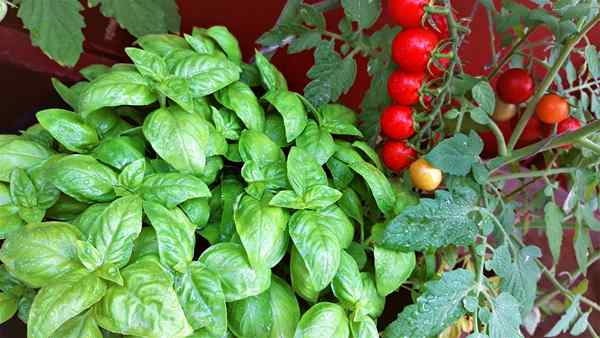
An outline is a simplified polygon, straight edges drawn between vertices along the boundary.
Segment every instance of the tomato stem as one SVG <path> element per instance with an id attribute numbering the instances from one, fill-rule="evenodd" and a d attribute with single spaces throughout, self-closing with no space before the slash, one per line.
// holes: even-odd
<path id="1" fill-rule="evenodd" d="M 586 25 L 582 31 L 572 38 L 564 45 L 558 58 L 531 100 L 527 106 L 526 110 L 518 122 L 508 144 L 508 151 L 511 152 L 514 148 L 524 129 L 527 123 L 534 113 L 536 105 L 551 85 L 560 70 L 568 59 L 570 54 L 578 43 L 600 20 L 600 15 L 598 15 Z"/>
<path id="2" fill-rule="evenodd" d="M 578 140 L 575 143 L 580 146 L 588 149 L 600 155 L 600 146 L 586 138 L 582 138 Z"/>
<path id="3" fill-rule="evenodd" d="M 490 73 L 487 78 L 489 80 L 496 76 L 499 71 L 509 62 L 512 57 L 520 48 L 527 40 L 530 35 L 535 31 L 535 27 L 526 32 L 524 36 L 519 39 L 512 47 L 508 54 L 503 58 Z"/>
<path id="4" fill-rule="evenodd" d="M 442 6 L 429 6 L 425 8 L 425 10 L 426 12 L 432 14 L 449 14 L 450 12 L 449 8 Z"/>
<path id="5" fill-rule="evenodd" d="M 528 178 L 533 178 L 538 177 L 555 175 L 574 172 L 577 168 L 571 167 L 573 168 L 563 168 L 542 170 L 523 172 L 516 173 L 512 174 L 504 175 L 493 176 L 488 179 L 488 183 L 509 180 L 513 179 Z"/>
<path id="6" fill-rule="evenodd" d="M 506 142 L 504 136 L 502 132 L 498 126 L 493 120 L 489 119 L 488 127 L 489 127 L 491 131 L 494 135 L 497 141 L 499 154 L 502 156 L 506 156 L 508 154 L 507 149 Z"/>

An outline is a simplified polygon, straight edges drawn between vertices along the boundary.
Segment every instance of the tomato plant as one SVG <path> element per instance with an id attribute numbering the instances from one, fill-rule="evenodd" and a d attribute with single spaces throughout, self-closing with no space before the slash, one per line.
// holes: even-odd
<path id="1" fill-rule="evenodd" d="M 399 32 L 393 41 L 392 50 L 392 55 L 393 59 L 403 71 L 418 72 L 425 71 L 432 55 L 438 43 L 439 39 L 435 32 L 427 28 L 410 28 Z"/>
<path id="2" fill-rule="evenodd" d="M 387 84 L 388 92 L 391 98 L 398 104 L 410 106 L 419 102 L 419 92 L 425 78 L 424 72 L 408 72 L 400 70 L 395 70 L 389 77 Z"/>
<path id="3" fill-rule="evenodd" d="M 410 174 L 411 180 L 414 186 L 419 189 L 426 191 L 432 191 L 438 188 L 442 181 L 442 171 L 438 169 L 431 166 L 426 160 L 421 158 L 417 160 L 410 165 Z"/>
<path id="4" fill-rule="evenodd" d="M 533 95 L 534 89 L 534 82 L 527 70 L 516 68 L 505 70 L 498 78 L 497 85 L 497 91 L 498 95 L 502 101 L 512 104 L 519 104 L 525 102 Z"/>
<path id="5" fill-rule="evenodd" d="M 409 167 L 413 161 L 415 161 L 417 156 L 416 151 L 412 148 L 404 141 L 389 140 L 383 143 L 382 156 L 383 161 L 387 168 L 393 171 L 399 172 Z"/>
<path id="6" fill-rule="evenodd" d="M 539 119 L 543 122 L 549 124 L 559 123 L 567 119 L 569 115 L 569 105 L 567 100 L 555 94 L 549 94 L 543 96 L 538 103 L 536 107 L 536 114 Z"/>
<path id="7" fill-rule="evenodd" d="M 413 113 L 411 108 L 405 106 L 393 105 L 384 110 L 381 117 L 381 126 L 382 134 L 390 138 L 401 140 L 409 138 L 414 134 L 413 121 Z"/>

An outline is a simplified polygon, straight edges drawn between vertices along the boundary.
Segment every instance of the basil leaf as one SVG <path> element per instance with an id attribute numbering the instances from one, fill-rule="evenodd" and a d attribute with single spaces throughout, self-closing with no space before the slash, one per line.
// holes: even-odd
<path id="1" fill-rule="evenodd" d="M 130 194 L 138 191 L 144 181 L 146 169 L 146 159 L 139 159 L 128 164 L 121 172 L 118 177 L 118 187 L 115 187 L 115 191 L 117 195 L 122 196 Z"/>
<path id="2" fill-rule="evenodd" d="M 53 155 L 52 150 L 35 142 L 20 138 L 15 136 L 4 140 L 0 139 L 0 181 L 8 182 L 10 174 L 14 168 L 27 169 L 41 164 Z"/>
<path id="3" fill-rule="evenodd" d="M 236 64 L 240 65 L 242 61 L 242 57 L 241 52 L 238 41 L 233 34 L 230 33 L 226 26 L 213 26 L 203 32 L 216 41 L 223 51 L 227 54 L 228 58 Z"/>
<path id="4" fill-rule="evenodd" d="M 359 129 L 356 127 L 358 114 L 347 107 L 339 104 L 327 104 L 319 107 L 319 113 L 317 116 L 320 127 L 332 134 L 341 135 L 346 135 L 362 137 L 363 136 Z"/>
<path id="5" fill-rule="evenodd" d="M 94 127 L 100 139 L 113 136 L 120 136 L 121 133 L 133 127 L 122 119 L 121 119 L 112 108 L 103 108 L 94 111 L 82 113 L 82 117 L 87 125 Z"/>
<path id="6" fill-rule="evenodd" d="M 321 290 L 319 288 L 309 272 L 307 267 L 302 257 L 295 246 L 292 246 L 290 261 L 290 271 L 292 286 L 298 295 L 307 301 L 313 303 L 317 301 Z"/>
<path id="7" fill-rule="evenodd" d="M 342 251 L 340 265 L 338 270 L 332 282 L 331 287 L 334 295 L 340 302 L 343 307 L 349 310 L 354 310 L 355 306 L 361 298 L 363 285 L 359 268 L 353 257 L 345 251 Z"/>
<path id="8" fill-rule="evenodd" d="M 288 182 L 286 172 L 285 157 L 281 149 L 263 133 L 254 131 L 247 130 L 242 133 L 239 142 L 239 150 L 240 156 L 244 162 L 242 169 L 242 176 L 246 182 L 261 192 L 253 195 L 258 198 L 262 196 L 263 189 L 270 189 L 287 188 Z"/>
<path id="9" fill-rule="evenodd" d="M 7 187 L 7 185 L 1 182 L 0 183 L 0 206 L 3 206 L 8 205 L 12 203 L 9 187 Z"/>
<path id="10" fill-rule="evenodd" d="M 86 241 L 77 241 L 76 246 L 77 244 L 77 255 L 80 261 L 88 271 L 92 272 L 102 265 L 102 258 L 103 258 L 101 254 L 93 245 Z"/>
<path id="11" fill-rule="evenodd" d="M 11 173 L 10 178 L 10 196 L 12 201 L 16 206 L 26 208 L 32 208 L 37 206 L 37 191 L 35 186 L 31 179 L 25 170 L 17 168 Z"/>
<path id="12" fill-rule="evenodd" d="M 264 132 L 278 147 L 283 148 L 288 145 L 285 132 L 285 128 L 283 119 L 281 115 L 275 114 L 268 114 L 266 118 L 265 126 L 265 130 Z"/>
<path id="13" fill-rule="evenodd" d="M 295 333 L 295 338 L 319 338 L 323 337 L 338 338 L 345 338 L 349 337 L 349 324 L 344 311 L 339 305 L 326 302 L 322 302 L 312 306 L 309 310 L 304 313 L 299 323 Z"/>
<path id="14" fill-rule="evenodd" d="M 352 321 L 350 324 L 350 330 L 353 338 L 376 338 L 380 337 L 379 334 L 376 323 L 371 317 L 366 317 L 359 321 Z"/>
<path id="15" fill-rule="evenodd" d="M 212 246 L 203 252 L 198 261 L 204 264 L 219 277 L 221 281 L 226 301 L 230 302 L 257 295 L 268 289 L 270 285 L 271 273 L 270 269 L 264 267 L 254 268 L 249 264 L 242 246 L 234 243 L 221 243 Z"/>
<path id="16" fill-rule="evenodd" d="M 304 105 L 296 93 L 283 90 L 271 90 L 263 98 L 274 106 L 278 112 L 283 116 L 287 142 L 290 142 L 297 138 L 302 132 L 306 126 L 307 122 L 307 116 L 304 107 Z"/>
<path id="17" fill-rule="evenodd" d="M 333 185 L 335 187 L 338 189 L 343 189 L 347 187 L 351 183 L 354 178 L 354 172 L 349 168 L 347 164 L 334 157 L 331 157 L 326 164 L 332 177 Z"/>
<path id="18" fill-rule="evenodd" d="M 284 90 L 284 91 L 288 89 L 286 79 L 276 67 L 270 63 L 268 59 L 261 53 L 257 51 L 255 55 L 256 63 L 262 79 L 263 84 L 267 90 Z"/>
<path id="19" fill-rule="evenodd" d="M 236 64 L 231 62 L 228 60 L 218 56 L 213 55 L 192 53 L 189 57 L 179 59 L 171 65 L 171 72 L 176 76 L 182 78 L 187 78 L 189 79 L 200 74 L 207 74 L 211 72 L 217 71 L 220 69 L 231 69 L 241 73 L 241 69 Z"/>
<path id="20" fill-rule="evenodd" d="M 269 291 L 272 319 L 272 326 L 270 334 L 270 338 L 290 338 L 294 337 L 295 329 L 300 318 L 300 307 L 292 289 L 286 282 L 273 274 Z"/>
<path id="21" fill-rule="evenodd" d="M 207 224 L 210 216 L 209 198 L 196 198 L 195 199 L 191 199 L 181 204 L 180 206 L 192 223 L 198 227 L 202 227 Z"/>
<path id="22" fill-rule="evenodd" d="M 79 115 L 69 111 L 61 109 L 49 109 L 40 111 L 36 115 L 37 119 L 42 126 L 60 143 L 69 150 L 75 152 L 87 152 L 99 142 L 95 129 L 87 125 Z"/>
<path id="23" fill-rule="evenodd" d="M 395 193 L 385 175 L 374 166 L 366 162 L 362 161 L 350 164 L 350 168 L 361 176 L 363 177 L 370 189 L 380 210 L 387 216 L 392 215 L 394 210 L 395 202 L 396 198 Z"/>
<path id="24" fill-rule="evenodd" d="M 19 208 L 15 206 L 11 205 L 0 206 L 0 239 L 7 239 L 8 235 L 20 229 L 24 224 L 24 222 L 19 215 Z"/>
<path id="25" fill-rule="evenodd" d="M 341 198 L 342 194 L 337 190 L 326 185 L 316 185 L 309 188 L 301 195 L 289 190 L 279 192 L 278 194 L 274 196 L 270 203 L 270 205 L 294 209 L 321 209 L 326 208 L 335 203 Z"/>
<path id="26" fill-rule="evenodd" d="M 64 194 L 60 194 L 57 201 L 51 208 L 47 210 L 46 216 L 50 219 L 64 221 L 70 221 L 75 219 L 83 212 L 84 212 L 89 205 L 85 203 L 76 200 Z"/>
<path id="27" fill-rule="evenodd" d="M 205 328 L 214 336 L 221 336 L 225 334 L 227 330 L 227 309 L 225 303 L 225 298 L 220 281 L 215 274 L 200 263 L 195 262 L 190 265 L 188 270 L 183 274 L 176 277 L 175 284 L 175 288 L 178 298 L 188 321 L 194 330 Z"/>
<path id="28" fill-rule="evenodd" d="M 342 196 L 338 202 L 339 207 L 343 210 L 346 215 L 353 219 L 360 224 L 364 224 L 363 207 L 360 198 L 356 192 L 352 188 L 348 187 L 343 190 Z"/>
<path id="29" fill-rule="evenodd" d="M 14 316 L 17 311 L 17 298 L 11 295 L 4 293 L 0 293 L 0 324 L 1 324 L 9 320 Z"/>
<path id="30" fill-rule="evenodd" d="M 160 259 L 162 264 L 180 272 L 184 271 L 193 258 L 195 242 L 195 227 L 181 210 L 177 208 L 173 209 L 168 209 L 157 203 L 144 201 L 144 211 L 149 220 L 156 232 Z"/>
<path id="31" fill-rule="evenodd" d="M 72 318 L 67 321 L 56 331 L 55 330 L 54 336 L 64 338 L 78 338 L 82 337 L 89 338 L 104 338 L 100 330 L 97 325 L 94 317 L 92 311 L 87 311 L 87 312 Z"/>
<path id="32" fill-rule="evenodd" d="M 363 272 L 361 273 L 362 285 L 362 293 L 359 301 L 356 306 L 356 311 L 354 316 L 354 320 L 360 320 L 368 316 L 374 318 L 378 318 L 383 312 L 385 305 L 385 297 L 381 296 L 377 291 L 374 279 L 371 273 Z"/>
<path id="33" fill-rule="evenodd" d="M 142 224 L 142 200 L 137 196 L 127 196 L 116 200 L 102 210 L 87 229 L 88 239 L 100 253 L 104 264 L 108 263 L 113 264 L 120 268 L 126 265 L 132 253 L 134 241 L 141 232 Z"/>
<path id="34" fill-rule="evenodd" d="M 130 163 L 144 158 L 145 148 L 145 143 L 143 139 L 138 137 L 124 136 L 106 138 L 95 148 L 91 155 L 99 161 L 118 169 L 122 169 Z"/>
<path id="35" fill-rule="evenodd" d="M 171 34 L 151 34 L 140 37 L 136 42 L 145 50 L 157 54 L 162 57 L 165 57 L 169 54 L 175 51 L 180 50 L 187 50 L 191 51 L 189 46 L 185 39 L 179 36 Z"/>
<path id="36" fill-rule="evenodd" d="M 208 144 L 208 128 L 205 120 L 195 114 L 179 112 L 175 114 L 168 109 L 162 108 L 156 110 L 147 117 L 144 123 L 143 130 L 145 136 L 159 156 L 179 171 L 186 174 L 201 174 L 206 164 L 206 151 Z"/>
<path id="37" fill-rule="evenodd" d="M 324 171 L 311 154 L 299 147 L 292 147 L 288 155 L 287 165 L 288 177 L 291 186 L 298 195 L 302 195 L 309 188 L 316 185 L 327 185 L 327 177 Z"/>
<path id="38" fill-rule="evenodd" d="M 141 75 L 156 81 L 159 81 L 164 78 L 168 75 L 167 70 L 167 66 L 164 60 L 158 55 L 154 53 L 142 50 L 143 49 L 134 48 L 128 47 L 130 48 L 125 48 L 125 52 L 134 63 L 136 68 L 140 73 Z"/>
<path id="39" fill-rule="evenodd" d="M 139 235 L 134 242 L 134 247 L 133 252 L 130 259 L 130 262 L 135 262 L 146 256 L 152 256 L 159 257 L 159 253 L 157 237 L 155 230 L 151 227 L 143 227 Z"/>
<path id="40" fill-rule="evenodd" d="M 231 140 L 237 140 L 239 139 L 242 128 L 241 122 L 233 112 L 227 109 L 223 109 L 219 110 L 213 107 L 212 110 L 212 119 L 214 124 L 217 131 L 223 135 L 226 139 Z"/>
<path id="41" fill-rule="evenodd" d="M 269 200 L 268 196 L 260 200 L 248 195 L 242 195 L 237 202 L 234 211 L 234 219 L 237 232 L 248 256 L 248 260 L 253 267 L 274 267 L 282 259 L 286 252 L 288 243 L 287 229 L 288 215 L 286 211 L 277 207 L 269 206 Z"/>
<path id="42" fill-rule="evenodd" d="M 79 270 L 63 277 L 60 283 L 55 283 L 41 289 L 36 296 L 31 307 L 28 320 L 28 336 L 33 337 L 49 337 L 61 326 L 70 319 L 81 313 L 99 301 L 105 295 L 107 288 L 106 284 L 102 280 L 86 271 Z"/>
<path id="43" fill-rule="evenodd" d="M 193 198 L 206 197 L 210 197 L 211 194 L 206 184 L 201 180 L 191 175 L 175 173 L 160 173 L 158 174 L 153 174 L 144 179 L 143 183 L 140 189 L 141 194 L 145 200 L 162 204 L 168 208 L 173 208 L 182 203 Z"/>
<path id="44" fill-rule="evenodd" d="M 172 285 L 173 281 L 168 272 L 154 259 L 150 257 L 138 261 L 128 266 L 121 271 L 124 281 L 124 286 L 113 285 L 108 290 L 102 301 L 95 306 L 95 314 L 98 324 L 106 330 L 126 335 L 150 337 L 183 337 L 192 333 L 192 329 L 187 321 Z"/>
<path id="45" fill-rule="evenodd" d="M 156 93 L 152 89 L 147 81 L 137 71 L 122 70 L 110 72 L 100 76 L 90 83 L 90 84 L 82 93 L 80 98 L 79 107 L 82 112 L 90 112 L 105 107 L 113 107 L 125 105 L 136 106 L 144 106 L 154 103 L 157 99 Z"/>
<path id="46" fill-rule="evenodd" d="M 305 211 L 300 211 L 292 215 L 289 224 L 290 230 L 289 230 L 292 240 L 307 268 L 309 275 L 314 282 L 315 286 L 318 291 L 325 289 L 333 279 L 340 265 L 341 253 L 341 246 L 337 236 L 329 229 L 320 225 L 316 220 L 315 216 Z"/>
<path id="47" fill-rule="evenodd" d="M 92 157 L 87 155 L 69 155 L 56 160 L 51 167 L 51 178 L 53 183 L 59 190 L 81 202 L 93 201 L 100 202 L 104 202 L 112 200 L 115 196 L 113 188 L 117 183 L 117 176 L 109 167 L 105 166 L 98 162 Z"/>
<path id="48" fill-rule="evenodd" d="M 296 140 L 296 145 L 315 157 L 318 163 L 323 166 L 336 151 L 335 144 L 331 135 L 325 130 L 319 127 L 313 120 L 309 120 L 303 132 Z"/>
<path id="49" fill-rule="evenodd" d="M 232 302 L 227 305 L 228 317 L 229 320 L 228 325 L 233 334 L 238 337 L 269 337 L 272 327 L 272 312 L 270 300 L 270 293 L 268 290 L 258 295 L 246 298 L 238 301 Z"/>
<path id="50" fill-rule="evenodd" d="M 58 280 L 68 273 L 82 268 L 77 256 L 77 241 L 81 239 L 81 234 L 74 226 L 64 223 L 48 222 L 26 225 L 6 239 L 0 251 L 0 258 L 11 275 L 33 287 L 42 287 L 50 284 Z"/>
<path id="51" fill-rule="evenodd" d="M 215 42 L 211 39 L 207 37 L 200 33 L 198 28 L 194 27 L 192 35 L 184 34 L 184 37 L 187 42 L 197 53 L 204 54 L 211 54 L 215 53 L 216 47 Z"/>
<path id="52" fill-rule="evenodd" d="M 262 107 L 259 105 L 258 100 L 249 86 L 241 82 L 236 82 L 214 94 L 217 101 L 228 109 L 233 110 L 248 129 L 256 131 L 263 131 L 265 123 L 265 114 Z"/>
<path id="53" fill-rule="evenodd" d="M 377 245 L 374 245 L 374 252 L 375 278 L 378 293 L 384 297 L 398 289 L 410 276 L 414 270 L 416 265 L 416 258 L 414 252 L 408 252 L 408 253 L 390 250 Z"/>

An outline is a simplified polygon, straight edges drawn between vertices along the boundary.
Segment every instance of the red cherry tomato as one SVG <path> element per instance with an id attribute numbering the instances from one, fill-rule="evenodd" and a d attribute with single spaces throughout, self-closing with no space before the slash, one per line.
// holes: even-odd
<path id="1" fill-rule="evenodd" d="M 430 29 L 424 28 L 411 28 L 406 30 L 399 32 L 393 41 L 392 52 L 393 59 L 403 70 L 416 72 L 419 71 L 425 71 L 429 62 L 432 53 L 435 49 L 438 42 L 438 37 L 435 32 Z"/>
<path id="2" fill-rule="evenodd" d="M 569 117 L 569 106 L 567 100 L 564 98 L 554 94 L 548 94 L 543 96 L 536 106 L 536 114 L 539 119 L 543 122 L 547 124 L 551 124 L 558 123 L 565 120 Z"/>
<path id="3" fill-rule="evenodd" d="M 581 123 L 578 119 L 571 117 L 570 117 L 558 124 L 557 129 L 557 134 L 560 134 L 577 130 L 581 127 Z M 566 149 L 570 149 L 573 145 L 567 144 L 562 146 L 562 148 Z"/>
<path id="4" fill-rule="evenodd" d="M 410 138 L 414 133 L 413 124 L 413 113 L 412 108 L 405 106 L 397 105 L 393 105 L 386 108 L 382 114 L 380 120 L 382 134 L 390 138 L 400 140 Z"/>
<path id="5" fill-rule="evenodd" d="M 404 141 L 387 140 L 384 144 L 382 154 L 383 161 L 387 168 L 395 172 L 399 172 L 407 168 L 416 159 L 417 155 L 416 151 L 412 148 Z"/>
<path id="6" fill-rule="evenodd" d="M 423 16 L 425 13 L 425 8 L 428 4 L 430 0 L 389 0 L 388 4 L 389 6 L 389 12 L 392 18 L 396 23 L 404 28 L 412 28 L 421 26 Z"/>
<path id="7" fill-rule="evenodd" d="M 419 102 L 419 91 L 423 83 L 425 76 L 424 72 L 408 72 L 400 70 L 397 70 L 391 74 L 388 80 L 388 93 L 397 104 L 409 106 Z"/>
<path id="8" fill-rule="evenodd" d="M 519 148 L 529 145 L 541 140 L 544 136 L 544 128 L 540 120 L 536 117 L 532 116 L 527 123 L 518 141 L 517 142 L 516 147 Z"/>
<path id="9" fill-rule="evenodd" d="M 525 102 L 533 95 L 534 89 L 534 82 L 532 78 L 526 70 L 517 68 L 506 70 L 498 79 L 497 84 L 497 92 L 499 97 L 506 103 L 517 104 Z"/>

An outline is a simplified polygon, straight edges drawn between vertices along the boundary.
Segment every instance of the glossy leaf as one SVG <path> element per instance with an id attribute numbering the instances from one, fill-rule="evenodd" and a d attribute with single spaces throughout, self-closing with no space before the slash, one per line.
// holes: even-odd
<path id="1" fill-rule="evenodd" d="M 87 312 L 72 318 L 64 323 L 54 334 L 56 337 L 67 338 L 79 338 L 83 337 L 90 338 L 101 338 L 103 337 L 102 333 L 97 325 L 93 315 L 92 311 L 87 311 Z"/>
<path id="2" fill-rule="evenodd" d="M 354 310 L 355 306 L 361 298 L 363 285 L 359 268 L 355 260 L 346 251 L 342 251 L 340 265 L 331 285 L 333 293 L 343 307 L 349 310 Z"/>
<path id="3" fill-rule="evenodd" d="M 227 108 L 235 112 L 238 117 L 248 129 L 256 131 L 263 131 L 265 122 L 265 114 L 256 97 L 249 86 L 241 82 L 236 82 L 216 93 L 215 97 L 217 101 Z"/>
<path id="4" fill-rule="evenodd" d="M 270 338 L 293 338 L 297 324 L 300 319 L 300 308 L 298 302 L 294 293 L 290 286 L 282 279 L 274 275 L 273 276 L 269 290 L 272 319 L 272 326 L 270 334 Z"/>
<path id="5" fill-rule="evenodd" d="M 48 109 L 37 112 L 36 116 L 39 122 L 55 139 L 69 150 L 76 152 L 86 152 L 90 150 L 99 142 L 95 129 L 87 125 L 79 115 L 69 111 L 61 109 Z"/>
<path id="6" fill-rule="evenodd" d="M 314 305 L 306 312 L 303 315 L 299 323 L 294 338 L 320 338 L 324 337 L 337 338 L 345 338 L 349 337 L 349 324 L 343 309 L 338 305 L 326 302 L 322 302 Z"/>
<path id="7" fill-rule="evenodd" d="M 86 155 L 69 155 L 56 160 L 51 167 L 50 175 L 53 183 L 59 190 L 81 202 L 106 202 L 112 200 L 115 196 L 113 187 L 117 184 L 117 176 L 110 168 L 100 163 L 90 156 Z"/>
<path id="8" fill-rule="evenodd" d="M 229 303 L 227 304 L 228 318 L 228 325 L 233 334 L 238 337 L 269 337 L 273 326 L 270 293 L 268 290 L 258 295 L 248 297 L 244 299 Z"/>
<path id="9" fill-rule="evenodd" d="M 176 173 L 166 173 L 162 174 L 154 174 L 145 178 L 140 189 L 141 194 L 145 200 L 162 204 L 168 208 L 172 208 L 188 200 L 203 197 L 210 197 L 210 192 L 206 184 L 201 180 L 191 175 L 187 175 Z"/>
<path id="10" fill-rule="evenodd" d="M 321 128 L 313 121 L 309 120 L 303 132 L 296 140 L 296 145 L 315 157 L 315 158 L 320 165 L 324 165 L 335 152 L 335 144 L 331 135 L 325 130 Z"/>
<path id="11" fill-rule="evenodd" d="M 14 168 L 27 169 L 39 165 L 52 156 L 53 152 L 48 148 L 39 144 L 39 143 L 21 138 L 15 136 L 4 140 L 0 139 L 0 181 L 8 182 L 10 174 Z"/>
<path id="12" fill-rule="evenodd" d="M 283 90 L 276 91 L 269 91 L 263 98 L 273 105 L 283 118 L 287 142 L 290 142 L 297 138 L 302 132 L 306 126 L 307 122 L 307 116 L 304 107 L 304 105 L 297 94 Z"/>
<path id="13" fill-rule="evenodd" d="M 375 277 L 378 293 L 382 296 L 386 296 L 398 289 L 410 276 L 414 270 L 416 265 L 416 257 L 414 252 L 405 253 L 405 252 L 390 250 L 377 245 L 374 248 Z"/>

